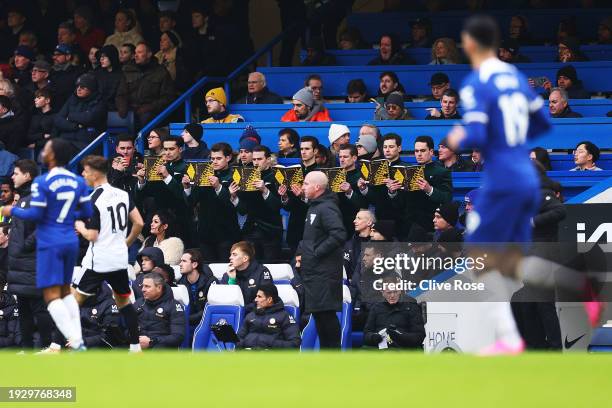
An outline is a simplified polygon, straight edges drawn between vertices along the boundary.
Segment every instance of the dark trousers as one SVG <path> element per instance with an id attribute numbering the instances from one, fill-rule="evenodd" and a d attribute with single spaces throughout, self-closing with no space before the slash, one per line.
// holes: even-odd
<path id="1" fill-rule="evenodd" d="M 319 338 L 320 345 L 320 349 L 341 349 L 341 328 L 335 311 L 330 311 L 312 312 L 312 315 L 315 320 L 315 324 Z"/>
<path id="2" fill-rule="evenodd" d="M 22 347 L 27 348 L 34 348 L 34 334 L 37 328 L 40 336 L 40 347 L 44 348 L 48 347 L 52 340 L 52 335 L 55 325 L 48 311 L 45 303 L 42 298 L 34 297 L 17 296 L 17 301 L 19 309 L 19 319 L 22 336 Z"/>
<path id="3" fill-rule="evenodd" d="M 261 230 L 253 229 L 244 235 L 244 239 L 252 243 L 255 248 L 255 256 L 258 261 L 268 262 L 273 261 L 279 261 L 281 256 L 281 236 L 275 237 L 265 235 Z"/>
<path id="4" fill-rule="evenodd" d="M 200 242 L 200 248 L 203 258 L 203 262 L 210 263 L 229 262 L 230 250 L 232 246 L 235 242 L 229 241 L 221 241 L 219 242 Z"/>

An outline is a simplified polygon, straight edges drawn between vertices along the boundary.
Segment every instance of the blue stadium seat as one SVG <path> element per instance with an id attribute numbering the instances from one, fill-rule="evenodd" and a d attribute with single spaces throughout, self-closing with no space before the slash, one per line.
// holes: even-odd
<path id="1" fill-rule="evenodd" d="M 185 326 L 185 337 L 182 343 L 179 348 L 182 349 L 187 349 L 191 348 L 192 338 L 195 328 L 195 327 L 190 326 L 189 322 L 190 306 L 189 304 L 188 304 L 184 306 L 185 317 L 186 321 Z"/>
<path id="2" fill-rule="evenodd" d="M 235 331 L 238 331 L 244 317 L 244 300 L 239 286 L 235 285 L 212 285 L 209 290 L 208 301 L 203 314 L 202 320 L 195 330 L 192 345 L 193 350 L 222 351 L 224 347 L 218 344 L 210 328 L 210 326 L 222 320 L 232 325 Z M 235 345 L 226 344 L 227 349 L 233 349 Z"/>
<path id="3" fill-rule="evenodd" d="M 351 297 L 349 287 L 343 284 L 343 300 L 342 311 L 337 313 L 341 329 L 341 349 L 346 350 L 351 348 L 352 315 Z M 307 324 L 302 333 L 301 351 L 312 350 L 319 350 L 320 347 L 319 340 L 313 317 L 311 316 Z"/>
<path id="4" fill-rule="evenodd" d="M 111 134 L 125 133 L 134 134 L 135 127 L 134 120 L 134 112 L 129 110 L 126 118 L 121 118 L 118 114 L 118 112 L 110 111 L 107 114 L 107 131 Z"/>
<path id="5" fill-rule="evenodd" d="M 241 115 L 249 122 L 271 122 L 278 121 L 287 110 L 291 109 L 291 104 L 269 104 L 265 105 L 251 104 L 235 104 L 230 106 L 230 112 Z M 326 107 L 334 121 L 371 121 L 374 115 L 375 105 L 372 103 L 327 103 Z M 606 117 L 607 112 L 612 111 L 612 100 L 608 99 L 578 99 L 576 100 L 570 100 L 569 103 L 573 111 L 581 114 L 585 117 Z M 410 112 L 413 117 L 420 120 L 425 119 L 428 113 L 427 108 L 433 108 L 440 109 L 440 102 L 427 101 L 425 102 L 411 102 L 405 103 L 405 106 Z M 463 110 L 460 105 L 459 112 L 463 114 Z"/>
<path id="6" fill-rule="evenodd" d="M 299 298 L 297 293 L 293 287 L 289 284 L 278 284 L 274 285 L 277 287 L 279 297 L 280 297 L 284 304 L 285 310 L 293 317 L 296 322 L 300 322 L 300 309 Z"/>
<path id="7" fill-rule="evenodd" d="M 321 74 L 325 89 L 324 95 L 329 98 L 346 96 L 346 86 L 350 80 L 358 78 L 364 79 L 369 95 L 377 95 L 379 83 L 379 74 L 384 71 L 394 71 L 398 76 L 408 95 L 428 95 L 432 92 L 429 83 L 432 74 L 442 71 L 447 74 L 453 86 L 457 87 L 472 70 L 471 66 L 463 64 L 456 65 L 368 66 L 316 67 L 259 67 L 258 71 L 262 72 L 266 77 L 267 86 L 276 93 L 284 97 L 291 97 L 300 87 L 306 77 L 311 74 Z M 612 92 L 612 76 L 608 75 L 612 67 L 612 61 L 595 61 L 593 62 L 577 62 L 572 64 L 576 69 L 579 77 L 583 82 L 584 88 L 591 92 Z M 545 76 L 554 80 L 558 69 L 566 64 L 552 63 L 537 63 L 515 64 L 527 77 L 540 77 Z"/>
<path id="8" fill-rule="evenodd" d="M 327 50 L 326 53 L 334 56 L 336 60 L 336 64 L 340 66 L 352 66 L 367 65 L 369 61 L 378 56 L 379 50 L 373 49 L 343 50 Z M 543 63 L 555 61 L 558 57 L 558 50 L 557 46 L 525 46 L 520 48 L 520 54 L 527 56 L 532 63 Z M 612 47 L 608 45 L 585 45 L 580 48 L 581 52 L 585 54 L 590 61 L 608 61 L 612 60 Z M 408 48 L 403 50 L 408 56 L 415 60 L 417 64 L 428 64 L 431 60 L 431 48 Z M 306 55 L 306 51 L 301 51 L 300 56 L 303 60 Z"/>
<path id="9" fill-rule="evenodd" d="M 268 264 L 264 264 L 269 270 L 272 276 L 274 283 L 278 285 L 281 284 L 290 284 L 290 282 L 294 276 L 293 270 L 290 264 L 286 263 L 280 264 Z"/>
<path id="10" fill-rule="evenodd" d="M 211 263 L 207 265 L 210 267 L 210 268 L 214 276 L 220 281 L 227 270 L 228 268 L 228 263 Z"/>

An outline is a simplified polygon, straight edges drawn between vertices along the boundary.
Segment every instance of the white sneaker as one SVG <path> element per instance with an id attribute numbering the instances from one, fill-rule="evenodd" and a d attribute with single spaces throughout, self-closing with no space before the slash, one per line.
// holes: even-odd
<path id="1" fill-rule="evenodd" d="M 52 343 L 46 348 L 34 354 L 38 355 L 49 354 L 57 354 L 61 352 L 61 347 L 59 344 L 55 343 Z"/>

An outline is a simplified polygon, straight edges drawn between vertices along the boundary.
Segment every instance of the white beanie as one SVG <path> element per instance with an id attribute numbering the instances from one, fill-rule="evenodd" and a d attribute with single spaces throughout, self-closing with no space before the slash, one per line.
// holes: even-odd
<path id="1" fill-rule="evenodd" d="M 330 144 L 332 144 L 342 136 L 346 134 L 350 134 L 350 130 L 346 125 L 340 124 L 331 124 L 330 128 L 329 129 L 328 137 Z"/>

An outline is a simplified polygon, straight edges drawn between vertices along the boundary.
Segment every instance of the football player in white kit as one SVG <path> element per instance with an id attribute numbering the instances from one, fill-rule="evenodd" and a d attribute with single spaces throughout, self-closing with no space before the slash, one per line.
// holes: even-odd
<path id="1" fill-rule="evenodd" d="M 75 230 L 89 241 L 89 246 L 81 264 L 85 272 L 78 284 L 75 296 L 80 306 L 90 296 L 94 294 L 104 280 L 112 287 L 116 304 L 128 327 L 130 352 L 140 352 L 137 313 L 130 300 L 131 292 L 128 275 L 128 247 L 134 242 L 144 226 L 144 221 L 126 191 L 113 187 L 108 183 L 107 176 L 110 166 L 109 162 L 103 157 L 91 155 L 84 158 L 81 163 L 84 169 L 82 174 L 88 184 L 94 188 L 90 198 L 94 209 L 92 218 L 86 223 L 78 220 L 75 224 Z M 132 225 L 128 235 L 128 219 Z"/>

